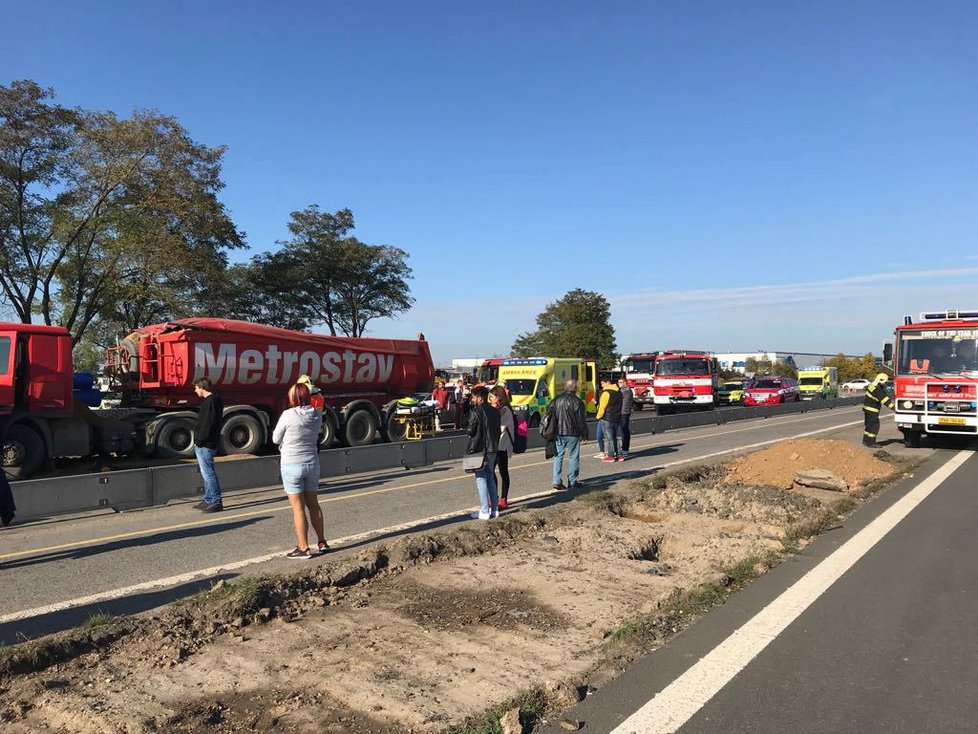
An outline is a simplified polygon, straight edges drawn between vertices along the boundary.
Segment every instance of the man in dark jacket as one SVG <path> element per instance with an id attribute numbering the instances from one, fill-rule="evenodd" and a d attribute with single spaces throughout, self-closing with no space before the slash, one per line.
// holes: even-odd
<path id="1" fill-rule="evenodd" d="M 566 488 L 562 483 L 563 459 L 566 452 L 569 456 L 568 465 L 568 488 L 577 487 L 580 467 L 580 446 L 585 443 L 588 437 L 588 430 L 586 420 L 586 409 L 584 403 L 576 393 L 577 387 L 577 380 L 570 379 L 565 382 L 565 392 L 551 402 L 547 411 L 556 426 L 556 452 L 553 465 L 553 488 L 559 490 Z"/>
<path id="2" fill-rule="evenodd" d="M 626 380 L 623 378 L 618 380 L 619 391 L 622 397 L 620 430 L 621 436 L 621 455 L 626 459 L 628 458 L 630 446 L 630 415 L 632 411 L 634 397 L 632 389 L 629 387 Z"/>
<path id="3" fill-rule="evenodd" d="M 873 382 L 866 388 L 863 406 L 864 416 L 864 427 L 863 444 L 868 447 L 877 448 L 876 438 L 880 427 L 880 415 L 881 405 L 894 409 L 894 404 L 891 398 L 887 395 L 885 385 L 889 378 L 885 373 L 879 373 Z"/>
<path id="4" fill-rule="evenodd" d="M 488 389 L 484 386 L 476 386 L 471 393 L 471 406 L 469 414 L 468 431 L 469 439 L 465 454 L 476 454 L 481 453 L 485 456 L 482 469 L 475 472 L 476 481 L 480 504 L 480 511 L 472 514 L 473 519 L 487 520 L 498 516 L 498 499 L 495 475 L 495 464 L 501 430 L 499 411 L 488 403 Z"/>
<path id="5" fill-rule="evenodd" d="M 223 422 L 223 401 L 209 378 L 200 378 L 194 382 L 195 394 L 204 399 L 198 411 L 194 435 L 195 439 L 195 451 L 204 485 L 204 499 L 194 507 L 205 512 L 218 512 L 223 510 L 221 490 L 214 463 L 214 457 L 220 445 L 220 439 Z"/>

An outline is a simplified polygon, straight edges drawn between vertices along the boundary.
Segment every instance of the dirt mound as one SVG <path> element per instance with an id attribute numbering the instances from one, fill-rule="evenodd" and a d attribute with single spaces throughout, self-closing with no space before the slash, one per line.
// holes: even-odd
<path id="1" fill-rule="evenodd" d="M 733 460 L 727 466 L 726 482 L 756 485 L 766 485 L 788 489 L 792 487 L 796 471 L 822 468 L 844 479 L 850 487 L 893 474 L 894 468 L 866 451 L 843 440 L 793 439 L 780 442 L 766 449 Z"/>

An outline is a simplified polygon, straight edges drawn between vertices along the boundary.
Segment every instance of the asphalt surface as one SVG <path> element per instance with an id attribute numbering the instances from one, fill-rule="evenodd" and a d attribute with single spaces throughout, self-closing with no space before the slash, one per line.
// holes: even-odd
<path id="1" fill-rule="evenodd" d="M 978 519 L 978 456 L 970 454 L 959 467 L 809 606 L 684 724 L 667 730 L 687 734 L 722 732 L 974 732 L 978 706 L 973 692 L 978 684 L 978 568 L 974 562 Z M 910 477 L 863 506 L 838 529 L 822 535 L 801 553 L 769 572 L 569 712 L 568 717 L 585 721 L 588 732 L 660 731 L 623 723 L 656 696 L 714 650 L 738 638 L 734 634 L 799 580 L 816 571 L 826 559 L 964 449 L 972 453 L 978 446 L 957 440 L 937 451 Z M 895 433 L 887 420 L 881 438 Z M 542 729 L 548 734 L 562 731 L 555 725 Z"/>
<path id="2" fill-rule="evenodd" d="M 225 495 L 225 512 L 209 515 L 194 510 L 190 501 L 126 513 L 93 513 L 10 527 L 0 532 L 0 641 L 11 642 L 80 624 L 96 613 L 122 614 L 143 611 L 199 590 L 217 579 L 279 570 L 297 564 L 282 557 L 295 543 L 288 503 L 279 487 Z M 473 477 L 462 472 L 457 461 L 409 471 L 393 470 L 328 483 L 319 494 L 326 517 L 327 535 L 338 553 L 350 552 L 374 542 L 466 521 L 477 500 Z M 633 437 L 631 457 L 626 463 L 606 464 L 592 458 L 597 446 L 591 441 L 582 450 L 582 478 L 588 490 L 620 479 L 641 476 L 669 466 L 813 432 L 818 436 L 859 435 L 861 419 L 858 407 L 844 408 Z M 576 493 L 551 491 L 551 465 L 537 449 L 512 459 L 510 505 L 541 505 L 569 500 Z"/>

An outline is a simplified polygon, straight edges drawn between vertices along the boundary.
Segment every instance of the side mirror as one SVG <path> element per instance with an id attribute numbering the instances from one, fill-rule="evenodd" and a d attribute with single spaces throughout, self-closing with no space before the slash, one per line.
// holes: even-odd
<path id="1" fill-rule="evenodd" d="M 883 360 L 884 364 L 891 364 L 893 359 L 893 347 L 892 343 L 885 343 L 883 347 Z"/>

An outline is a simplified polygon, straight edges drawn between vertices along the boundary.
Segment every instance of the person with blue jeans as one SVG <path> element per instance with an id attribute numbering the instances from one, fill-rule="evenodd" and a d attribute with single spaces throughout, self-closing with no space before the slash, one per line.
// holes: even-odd
<path id="1" fill-rule="evenodd" d="M 470 400 L 472 405 L 469 412 L 468 429 L 469 439 L 465 454 L 484 454 L 483 468 L 475 472 L 476 482 L 480 505 L 479 511 L 472 514 L 473 519 L 487 520 L 498 516 L 498 499 L 495 475 L 495 466 L 501 430 L 499 411 L 488 403 L 488 389 L 484 386 L 478 386 L 472 389 Z"/>
<path id="2" fill-rule="evenodd" d="M 223 511 L 221 488 L 215 467 L 214 458 L 220 445 L 221 430 L 223 425 L 223 400 L 209 378 L 204 377 L 196 380 L 194 384 L 195 395 L 204 399 L 198 411 L 194 432 L 195 452 L 204 487 L 204 500 L 196 505 L 196 509 L 209 513 Z"/>
<path id="3" fill-rule="evenodd" d="M 331 550 L 325 538 L 323 513 L 318 498 L 318 493 L 321 475 L 320 465 L 319 444 L 323 418 L 322 413 L 312 405 L 312 393 L 308 384 L 298 383 L 291 387 L 288 393 L 289 408 L 280 415 L 272 434 L 272 441 L 279 446 L 281 461 L 280 471 L 284 490 L 291 506 L 297 545 L 286 557 L 300 560 L 312 558 L 314 554 L 308 544 L 308 528 L 311 524 L 317 536 L 319 554 Z"/>
<path id="4" fill-rule="evenodd" d="M 570 379 L 565 382 L 565 392 L 552 401 L 547 410 L 555 424 L 556 435 L 555 440 L 556 449 L 553 466 L 553 488 L 557 490 L 565 489 L 562 480 L 564 457 L 568 457 L 568 479 L 567 488 L 573 488 L 579 485 L 580 457 L 580 448 L 588 438 L 585 404 L 576 393 L 578 381 Z"/>

